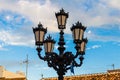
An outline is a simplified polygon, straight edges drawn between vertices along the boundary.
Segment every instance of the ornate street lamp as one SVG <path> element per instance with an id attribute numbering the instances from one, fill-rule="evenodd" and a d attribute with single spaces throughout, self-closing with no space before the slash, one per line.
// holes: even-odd
<path id="1" fill-rule="evenodd" d="M 33 31 L 35 36 L 35 43 L 37 47 L 36 49 L 38 52 L 38 54 L 39 58 L 45 61 L 47 61 L 48 66 L 53 68 L 56 72 L 57 71 L 58 76 L 58 80 L 63 80 L 63 76 L 67 71 L 67 70 L 71 69 L 71 63 L 72 65 L 72 66 L 79 67 L 82 65 L 84 57 L 83 56 L 85 53 L 86 44 L 88 40 L 86 39 L 88 38 L 84 38 L 84 31 L 86 30 L 86 26 L 85 28 L 80 22 L 78 22 L 74 25 L 71 28 L 72 33 L 74 41 L 72 41 L 76 44 L 75 48 L 76 50 L 76 54 L 69 51 L 65 52 L 63 51 L 66 49 L 64 45 L 65 45 L 64 36 L 63 37 L 64 33 L 63 31 L 66 27 L 66 21 L 68 17 L 68 13 L 65 13 L 63 9 L 61 9 L 60 12 L 56 13 L 55 14 L 57 19 L 58 25 L 58 29 L 60 29 L 60 36 L 58 44 L 59 46 L 58 48 L 59 54 L 55 53 L 57 52 L 53 52 L 55 42 L 50 35 L 46 38 L 48 39 L 44 39 L 45 35 L 47 31 L 47 29 L 43 28 L 42 24 L 40 23 L 39 22 L 38 27 L 34 28 L 33 27 Z M 42 47 L 44 45 L 45 52 L 45 56 L 41 56 L 40 51 L 41 53 Z M 79 63 L 75 60 L 78 59 L 80 60 Z"/>

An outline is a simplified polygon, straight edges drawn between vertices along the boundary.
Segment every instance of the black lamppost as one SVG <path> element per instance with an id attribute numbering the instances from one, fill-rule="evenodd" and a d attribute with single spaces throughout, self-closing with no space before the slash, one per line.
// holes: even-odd
<path id="1" fill-rule="evenodd" d="M 76 48 L 76 53 L 73 54 L 72 52 L 64 52 L 65 48 L 66 49 L 64 45 L 65 45 L 64 38 L 64 32 L 63 32 L 66 27 L 66 21 L 68 17 L 68 13 L 65 13 L 63 9 L 61 9 L 60 12 L 56 13 L 55 13 L 57 20 L 58 24 L 58 28 L 60 31 L 60 36 L 58 44 L 59 45 L 58 50 L 59 50 L 59 54 L 58 54 L 54 52 L 53 51 L 55 42 L 50 35 L 46 38 L 48 39 L 44 39 L 45 35 L 47 31 L 47 29 L 43 28 L 42 24 L 40 23 L 39 22 L 38 27 L 34 28 L 33 27 L 33 31 L 35 36 L 35 43 L 37 47 L 36 49 L 38 52 L 38 54 L 39 58 L 45 61 L 47 61 L 48 66 L 54 68 L 55 72 L 56 70 L 58 75 L 58 80 L 63 80 L 63 76 L 67 71 L 67 70 L 71 69 L 71 63 L 72 65 L 72 66 L 79 67 L 82 65 L 84 57 L 83 56 L 85 53 L 85 47 L 87 42 L 87 38 L 83 38 L 84 32 L 86 30 L 86 26 L 85 28 L 80 22 L 78 22 L 74 25 L 71 28 L 72 33 L 74 40 L 75 45 L 76 43 L 75 50 Z M 45 52 L 45 56 L 41 56 L 40 51 L 41 53 L 42 48 L 40 47 L 42 46 L 44 45 Z M 79 63 L 74 59 L 78 59 L 80 60 Z"/>

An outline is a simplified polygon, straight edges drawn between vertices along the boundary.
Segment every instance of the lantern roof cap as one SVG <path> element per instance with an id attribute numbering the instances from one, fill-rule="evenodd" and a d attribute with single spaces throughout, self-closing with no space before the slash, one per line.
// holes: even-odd
<path id="1" fill-rule="evenodd" d="M 46 40 L 43 41 L 46 42 L 51 42 L 55 43 L 55 40 L 51 38 L 53 37 L 49 36 L 51 35 L 47 36 Z"/>
<path id="2" fill-rule="evenodd" d="M 40 30 L 40 31 L 44 31 L 46 33 L 47 32 L 47 28 L 44 28 L 42 24 L 40 23 L 42 22 L 39 22 L 38 27 L 33 28 L 33 32 Z"/>
<path id="3" fill-rule="evenodd" d="M 75 25 L 73 24 L 71 28 L 71 31 L 73 31 L 73 29 L 80 28 L 78 29 L 83 29 L 85 32 L 86 28 L 86 27 L 82 25 L 82 23 L 78 21 Z"/>
<path id="4" fill-rule="evenodd" d="M 55 13 L 56 17 L 60 15 L 65 15 L 68 19 L 68 11 L 66 14 L 65 12 L 63 8 L 59 11 L 61 12 Z"/>

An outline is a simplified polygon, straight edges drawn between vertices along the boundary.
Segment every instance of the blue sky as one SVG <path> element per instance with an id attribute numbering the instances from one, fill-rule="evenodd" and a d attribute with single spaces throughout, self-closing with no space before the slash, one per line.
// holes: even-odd
<path id="1" fill-rule="evenodd" d="M 42 73 L 44 77 L 56 77 L 57 75 L 55 71 L 51 68 L 47 67 L 47 63 L 39 59 L 37 55 L 37 51 L 34 49 L 36 48 L 34 44 L 34 36 L 32 31 L 32 27 L 36 27 L 39 22 L 40 21 L 43 25 L 43 26 L 48 28 L 48 32 L 46 36 L 49 34 L 51 34 L 53 38 L 57 41 L 58 41 L 58 34 L 59 30 L 57 28 L 57 22 L 55 16 L 55 12 L 57 12 L 62 8 L 64 8 L 66 12 L 69 12 L 69 19 L 68 17 L 65 33 L 66 48 L 68 48 L 65 50 L 70 50 L 73 52 L 75 52 L 74 46 L 70 29 L 71 26 L 78 21 L 82 22 L 83 25 L 87 26 L 87 29 L 85 33 L 85 37 L 87 37 L 89 41 L 87 45 L 85 59 L 84 58 L 84 63 L 81 67 L 77 68 L 75 68 L 75 73 L 76 75 L 83 74 L 95 73 L 104 72 L 109 69 L 112 69 L 112 64 L 114 64 L 116 69 L 120 68 L 120 63 L 119 65 L 120 57 L 120 24 L 120 0 L 68 0 L 0 0 L 0 65 L 4 66 L 7 70 L 14 72 L 18 71 L 22 71 L 25 72 L 25 64 L 22 63 L 26 58 L 27 53 L 29 57 L 28 78 L 30 80 L 38 80 L 42 77 L 41 76 Z M 57 51 L 57 45 L 56 43 L 54 51 Z M 70 71 L 65 75 L 71 75 Z M 43 49 L 42 54 L 44 54 L 44 50 Z"/>

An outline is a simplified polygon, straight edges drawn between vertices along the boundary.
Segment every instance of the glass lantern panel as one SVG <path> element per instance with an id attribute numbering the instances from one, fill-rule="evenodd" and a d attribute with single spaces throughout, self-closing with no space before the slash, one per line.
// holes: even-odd
<path id="1" fill-rule="evenodd" d="M 83 37 L 83 31 L 84 33 L 83 29 L 80 29 L 80 37 L 79 37 L 81 41 Z"/>
<path id="2" fill-rule="evenodd" d="M 40 42 L 43 42 L 44 38 L 44 31 L 40 31 L 40 35 L 39 33 L 40 36 L 40 40 L 39 38 Z"/>
<path id="3" fill-rule="evenodd" d="M 75 40 L 78 40 L 79 38 L 79 32 L 80 30 L 79 29 L 75 29 L 75 33 L 74 36 Z"/>
<path id="4" fill-rule="evenodd" d="M 62 26 L 65 26 L 66 18 L 66 16 L 64 15 L 62 15 Z"/>
<path id="5" fill-rule="evenodd" d="M 58 21 L 58 25 L 61 25 L 61 16 L 59 16 L 57 17 Z"/>
<path id="6" fill-rule="evenodd" d="M 35 37 L 37 43 L 39 40 L 39 31 L 35 31 Z"/>
<path id="7" fill-rule="evenodd" d="M 52 43 L 50 42 L 48 42 L 47 45 L 47 52 L 51 52 L 52 50 L 51 51 L 52 47 Z"/>
<path id="8" fill-rule="evenodd" d="M 85 48 L 85 44 L 84 40 L 81 44 L 81 51 L 84 52 Z"/>

